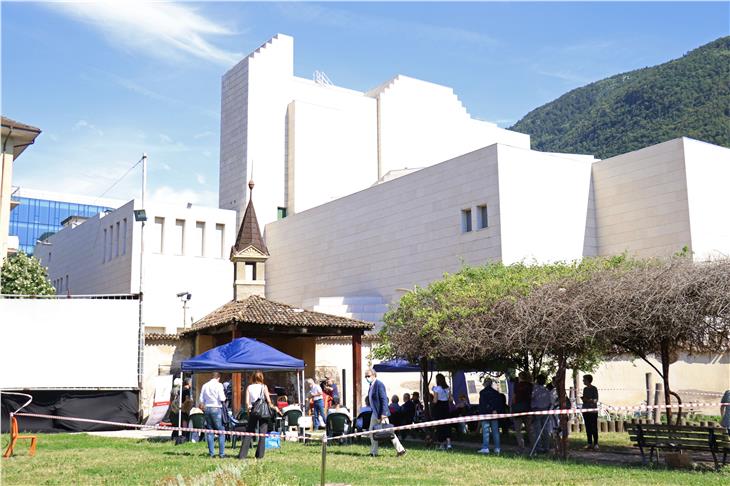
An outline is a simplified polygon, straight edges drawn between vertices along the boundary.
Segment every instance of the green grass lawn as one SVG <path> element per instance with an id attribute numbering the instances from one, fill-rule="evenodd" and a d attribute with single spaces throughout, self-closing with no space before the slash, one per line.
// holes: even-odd
<path id="1" fill-rule="evenodd" d="M 282 451 L 268 451 L 263 461 L 240 461 L 234 458 L 238 451 L 228 450 L 229 457 L 225 459 L 210 459 L 203 443 L 175 446 L 170 442 L 152 442 L 144 440 L 108 438 L 76 434 L 40 435 L 36 458 L 27 457 L 27 444 L 22 444 L 16 457 L 2 460 L 2 485 L 73 484 L 173 484 L 247 485 L 271 484 L 305 485 L 320 484 L 321 446 L 284 443 Z M 475 454 L 475 449 L 448 452 L 426 449 L 407 443 L 409 451 L 405 457 L 397 458 L 392 448 L 381 448 L 381 457 L 371 458 L 365 445 L 328 446 L 326 477 L 328 483 L 373 485 L 426 484 L 608 484 L 623 485 L 642 484 L 673 485 L 677 484 L 730 485 L 730 466 L 723 472 L 683 472 L 642 467 L 593 464 L 590 460 L 561 462 L 545 458 L 530 459 L 509 455 L 498 457 L 486 457 Z M 628 442 L 623 434 L 602 434 L 605 447 L 622 447 Z M 7 435 L 3 435 L 3 444 L 7 443 Z"/>

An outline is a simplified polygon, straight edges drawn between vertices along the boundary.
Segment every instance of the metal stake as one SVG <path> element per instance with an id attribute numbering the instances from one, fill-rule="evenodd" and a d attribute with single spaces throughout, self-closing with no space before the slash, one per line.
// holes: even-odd
<path id="1" fill-rule="evenodd" d="M 325 433 L 322 439 L 322 450 L 321 471 L 321 475 L 320 482 L 321 486 L 325 486 L 325 477 L 326 457 L 327 437 Z"/>

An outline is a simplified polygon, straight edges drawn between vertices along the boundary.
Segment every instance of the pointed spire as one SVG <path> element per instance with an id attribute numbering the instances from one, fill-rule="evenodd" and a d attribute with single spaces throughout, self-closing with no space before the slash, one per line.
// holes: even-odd
<path id="1" fill-rule="evenodd" d="M 231 250 L 231 256 L 251 246 L 257 250 L 268 256 L 269 252 L 263 240 L 255 212 L 252 199 L 252 194 L 254 186 L 252 178 L 248 184 L 250 190 L 249 201 L 242 220 L 235 243 Z"/>

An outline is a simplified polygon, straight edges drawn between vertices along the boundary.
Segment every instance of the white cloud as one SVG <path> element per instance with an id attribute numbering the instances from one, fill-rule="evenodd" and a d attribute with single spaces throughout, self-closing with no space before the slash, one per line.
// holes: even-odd
<path id="1" fill-rule="evenodd" d="M 159 134 L 159 136 L 160 140 L 164 143 L 172 144 L 173 143 L 173 139 L 169 136 L 165 134 Z"/>
<path id="2" fill-rule="evenodd" d="M 87 130 L 94 134 L 99 136 L 103 136 L 104 132 L 93 124 L 90 123 L 82 119 L 75 123 L 72 129 L 75 131 L 81 130 L 82 129 Z"/>
<path id="3" fill-rule="evenodd" d="M 190 189 L 181 189 L 168 186 L 160 186 L 153 190 L 150 196 L 150 200 L 155 203 L 175 205 L 183 205 L 189 203 L 202 206 L 213 207 L 217 207 L 218 202 L 217 193 L 212 191 L 194 191 Z"/>
<path id="4" fill-rule="evenodd" d="M 212 136 L 216 134 L 215 133 L 211 131 L 203 131 L 203 132 L 195 134 L 193 137 L 195 139 L 199 139 Z"/>
<path id="5" fill-rule="evenodd" d="M 224 65 L 229 65 L 238 61 L 243 55 L 214 46 L 206 37 L 213 36 L 234 34 L 228 27 L 202 16 L 192 6 L 170 3 L 131 0 L 121 1 L 108 0 L 97 2 L 62 2 L 50 4 L 60 12 L 90 24 L 103 33 L 115 47 L 130 49 L 168 61 L 191 56 Z"/>
<path id="6" fill-rule="evenodd" d="M 206 179 L 204 175 L 200 174 L 196 174 L 196 180 L 199 184 L 204 185 L 206 184 Z"/>
<path id="7" fill-rule="evenodd" d="M 473 46 L 491 48 L 500 45 L 500 41 L 485 33 L 458 27 L 445 26 L 409 20 L 403 20 L 366 14 L 354 13 L 350 11 L 306 2 L 285 2 L 276 4 L 282 14 L 300 22 L 315 23 L 341 29 L 354 29 L 365 30 L 372 33 L 385 32 L 400 32 L 409 37 L 431 40 L 452 44 L 456 43 Z"/>

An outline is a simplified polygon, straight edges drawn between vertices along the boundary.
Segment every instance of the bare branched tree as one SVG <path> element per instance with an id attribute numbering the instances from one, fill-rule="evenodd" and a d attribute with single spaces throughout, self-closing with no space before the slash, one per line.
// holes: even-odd
<path id="1" fill-rule="evenodd" d="M 681 352 L 696 353 L 710 352 L 719 353 L 730 350 L 730 261 L 726 259 L 696 264 L 686 257 L 639 262 L 628 269 L 595 272 L 586 288 L 585 319 L 591 321 L 600 332 L 600 336 L 609 346 L 607 352 L 623 353 L 627 352 L 647 362 L 663 379 L 667 418 L 671 420 L 672 412 L 670 406 L 672 395 L 681 403 L 680 396 L 671 390 L 669 368 Z M 661 370 L 649 359 L 654 354 L 661 363 Z"/>

